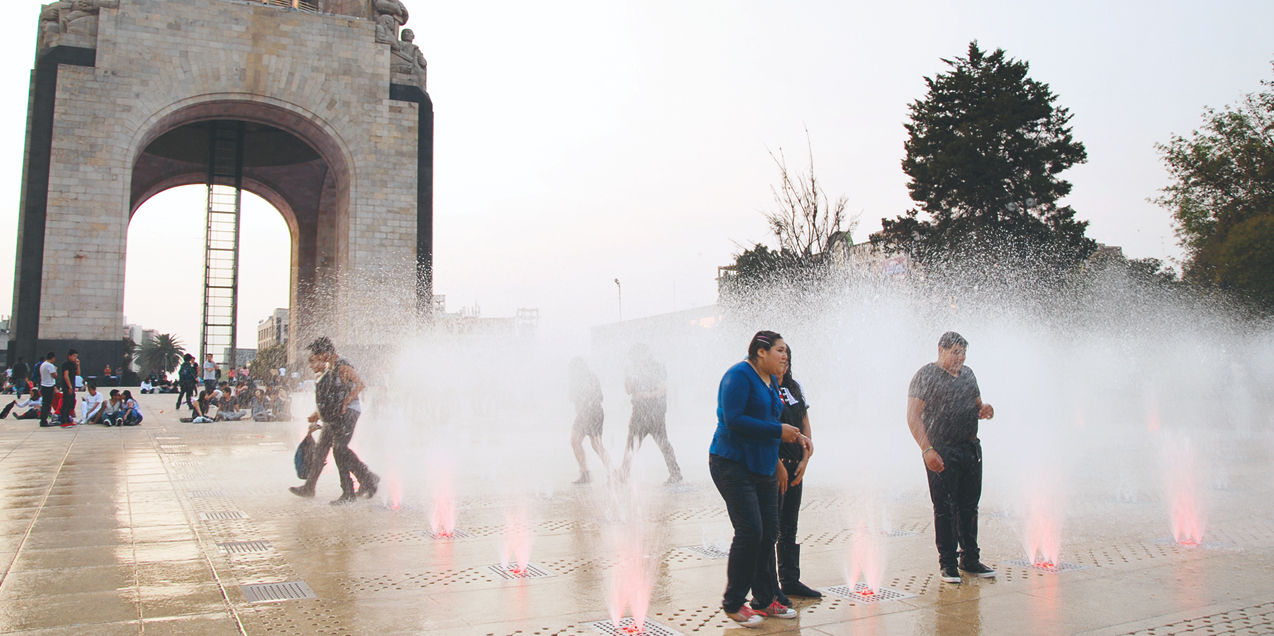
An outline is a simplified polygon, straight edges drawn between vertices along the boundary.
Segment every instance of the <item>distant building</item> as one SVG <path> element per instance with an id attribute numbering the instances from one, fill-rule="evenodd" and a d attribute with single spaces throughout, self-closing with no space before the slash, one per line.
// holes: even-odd
<path id="1" fill-rule="evenodd" d="M 286 344 L 289 340 L 289 328 L 290 310 L 285 308 L 275 309 L 271 316 L 259 322 L 258 327 L 257 350 L 263 350 L 277 345 Z"/>
<path id="2" fill-rule="evenodd" d="M 452 335 L 480 337 L 507 337 L 534 338 L 538 327 L 539 320 L 538 309 L 530 308 L 519 308 L 515 317 L 483 317 L 481 307 L 475 303 L 472 307 L 464 307 L 459 312 L 451 313 L 447 312 L 445 295 L 434 295 L 433 300 L 434 316 L 435 324 L 442 330 Z"/>
<path id="3" fill-rule="evenodd" d="M 240 348 L 235 350 L 234 358 L 235 362 L 234 366 L 237 367 L 247 366 L 251 361 L 255 359 L 257 353 L 257 349 L 244 349 Z M 231 357 L 229 348 L 225 348 L 223 360 L 230 360 Z"/>

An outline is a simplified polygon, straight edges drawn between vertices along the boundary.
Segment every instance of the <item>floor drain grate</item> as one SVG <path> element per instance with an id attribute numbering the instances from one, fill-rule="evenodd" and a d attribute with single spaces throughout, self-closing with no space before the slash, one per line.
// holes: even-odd
<path id="1" fill-rule="evenodd" d="M 714 546 L 687 546 L 682 549 L 710 559 L 724 559 L 729 557 L 729 550 L 722 550 Z"/>
<path id="2" fill-rule="evenodd" d="M 587 623 L 585 625 L 606 636 L 632 636 L 637 633 L 646 636 L 682 636 L 682 634 L 663 625 L 651 621 L 647 619 L 641 629 L 637 629 L 631 616 L 619 620 L 618 627 L 613 620 L 606 620 Z"/>
<path id="3" fill-rule="evenodd" d="M 1025 559 L 1017 559 L 1004 562 L 1005 566 L 1006 565 L 1022 568 L 1029 568 L 1039 571 L 1057 574 L 1088 569 L 1087 566 L 1066 562 L 1062 562 L 1055 564 L 1045 562 L 1033 563 Z"/>
<path id="4" fill-rule="evenodd" d="M 883 587 L 873 591 L 868 589 L 866 583 L 860 582 L 851 589 L 846 585 L 841 585 L 825 588 L 827 592 L 842 598 L 859 603 L 877 603 L 914 597 L 914 594 Z"/>
<path id="5" fill-rule="evenodd" d="M 241 585 L 240 588 L 250 603 L 257 603 L 274 602 L 318 598 L 313 590 L 303 581 L 283 582 Z"/>
<path id="6" fill-rule="evenodd" d="M 222 491 L 212 490 L 194 490 L 188 491 L 188 495 L 193 498 L 212 498 L 223 497 L 225 496 Z"/>
<path id="7" fill-rule="evenodd" d="M 416 510 L 416 508 L 407 504 L 399 504 L 377 503 L 373 507 L 386 512 L 403 512 Z"/>
<path id="8" fill-rule="evenodd" d="M 500 565 L 494 565 L 488 566 L 489 570 L 507 580 L 516 580 L 553 577 L 554 574 L 531 562 L 523 569 L 519 571 Z"/>
<path id="9" fill-rule="evenodd" d="M 268 552 L 272 550 L 271 543 L 267 540 L 227 542 L 216 544 L 223 554 L 229 555 L 234 554 L 240 554 Z"/>
<path id="10" fill-rule="evenodd" d="M 213 476 L 206 474 L 197 474 L 192 473 L 188 474 L 179 474 L 175 475 L 178 480 L 211 480 Z"/>
<path id="11" fill-rule="evenodd" d="M 173 462 L 170 464 L 174 467 L 180 467 L 185 468 L 201 466 L 203 462 L 193 461 L 179 461 L 177 462 Z"/>
<path id="12" fill-rule="evenodd" d="M 205 512 L 199 514 L 201 520 L 206 521 L 220 521 L 246 519 L 248 518 L 246 514 L 240 511 L 215 511 L 211 512 Z"/>
<path id="13" fill-rule="evenodd" d="M 456 529 L 449 533 L 441 531 L 422 531 L 421 534 L 426 537 L 435 540 L 445 540 L 471 538 L 473 535 L 461 529 Z"/>

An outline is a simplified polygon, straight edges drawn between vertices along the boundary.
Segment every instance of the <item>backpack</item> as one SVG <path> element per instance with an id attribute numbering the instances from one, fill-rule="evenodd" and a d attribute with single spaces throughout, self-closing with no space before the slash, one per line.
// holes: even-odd
<path id="1" fill-rule="evenodd" d="M 315 447 L 316 443 L 312 436 L 307 434 L 297 448 L 294 458 L 294 462 L 298 478 L 301 479 L 308 479 L 310 458 Z"/>
<path id="2" fill-rule="evenodd" d="M 182 364 L 179 373 L 179 381 L 183 384 L 194 384 L 196 381 L 196 374 L 194 365 L 187 362 Z"/>

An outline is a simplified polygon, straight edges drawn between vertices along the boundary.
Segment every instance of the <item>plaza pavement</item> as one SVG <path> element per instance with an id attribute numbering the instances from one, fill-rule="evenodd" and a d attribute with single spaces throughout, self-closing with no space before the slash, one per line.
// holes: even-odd
<path id="1" fill-rule="evenodd" d="M 338 492 L 332 473 L 325 474 L 316 500 L 299 499 L 284 490 L 296 482 L 291 457 L 303 423 L 180 424 L 166 396 L 142 396 L 147 420 L 137 428 L 40 429 L 31 421 L 0 420 L 0 632 L 45 635 L 421 634 L 485 636 L 598 634 L 587 623 L 608 618 L 606 583 L 616 560 L 605 539 L 613 524 L 597 513 L 605 486 L 567 487 L 535 502 L 533 561 L 553 577 L 506 581 L 494 571 L 508 502 L 496 492 L 465 492 L 460 497 L 460 526 L 469 536 L 444 541 L 429 537 L 429 513 L 422 506 L 399 509 L 364 501 L 344 508 L 326 505 Z M 1110 484 L 1093 483 L 1068 513 L 1064 560 L 1084 568 L 1055 575 L 1004 563 L 1021 555 L 1018 518 L 984 507 L 982 531 L 985 559 L 1000 570 L 999 578 L 946 586 L 936 579 L 928 503 L 923 493 L 909 493 L 893 503 L 895 538 L 881 538 L 889 557 L 884 586 L 913 596 L 888 602 L 860 603 L 829 596 L 820 602 L 801 602 L 797 621 L 769 620 L 759 632 L 825 636 L 856 634 L 1089 634 L 1093 635 L 1274 634 L 1274 513 L 1268 439 L 1230 442 L 1228 485 L 1212 492 L 1208 545 L 1191 549 L 1160 540 L 1168 533 L 1163 502 L 1152 495 L 1130 503 L 1105 494 Z M 726 563 L 685 549 L 703 544 L 705 527 L 725 524 L 724 508 L 709 482 L 655 489 L 647 514 L 659 532 L 648 557 L 657 561 L 650 619 L 683 635 L 735 633 L 718 609 Z M 806 495 L 801 536 L 806 583 L 819 587 L 839 584 L 852 533 L 844 527 L 842 494 L 812 486 Z M 302 581 L 317 598 L 251 603 L 242 585 Z"/>

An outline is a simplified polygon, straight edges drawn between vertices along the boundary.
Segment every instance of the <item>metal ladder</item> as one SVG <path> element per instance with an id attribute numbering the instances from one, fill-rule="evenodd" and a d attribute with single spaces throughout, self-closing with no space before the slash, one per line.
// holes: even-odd
<path id="1" fill-rule="evenodd" d="M 204 297 L 201 345 L 201 360 L 210 352 L 223 368 L 234 364 L 237 344 L 237 323 L 239 228 L 243 166 L 244 122 L 212 121 L 210 127 Z"/>

